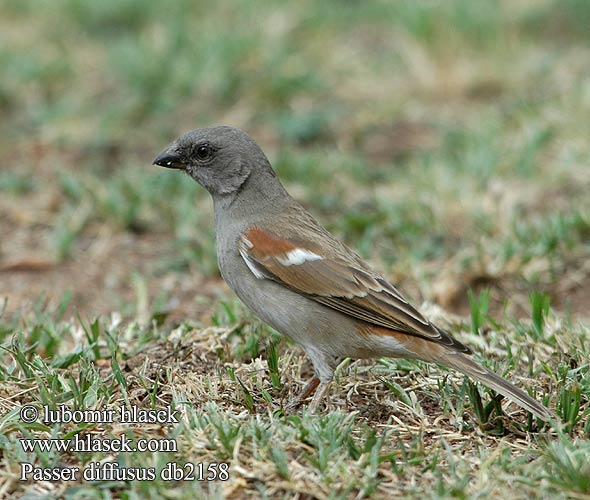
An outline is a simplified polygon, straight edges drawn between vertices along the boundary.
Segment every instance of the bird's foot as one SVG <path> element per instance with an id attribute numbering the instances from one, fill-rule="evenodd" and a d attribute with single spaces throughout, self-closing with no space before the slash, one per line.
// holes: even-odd
<path id="1" fill-rule="evenodd" d="M 315 414 L 322 400 L 326 395 L 328 391 L 330 386 L 330 382 L 322 382 L 317 389 L 311 402 L 308 407 L 310 412 L 313 414 Z"/>

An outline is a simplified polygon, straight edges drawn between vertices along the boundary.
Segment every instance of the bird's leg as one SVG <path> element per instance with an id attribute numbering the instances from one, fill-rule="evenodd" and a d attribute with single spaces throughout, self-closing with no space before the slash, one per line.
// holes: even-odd
<path id="1" fill-rule="evenodd" d="M 315 393 L 309 407 L 310 413 L 315 413 L 324 397 L 327 393 L 334 373 L 334 369 L 337 365 L 338 358 L 329 355 L 311 346 L 307 345 L 304 349 L 312 362 L 314 369 L 316 375 L 304 390 L 309 389 L 307 396 L 315 390 Z"/>
<path id="2" fill-rule="evenodd" d="M 315 375 L 306 385 L 299 395 L 297 399 L 300 404 L 315 392 L 320 382 L 319 377 L 318 379 Z"/>
<path id="3" fill-rule="evenodd" d="M 318 387 L 311 402 L 308 407 L 311 413 L 316 413 L 319 405 L 327 393 L 329 389 L 330 385 L 330 381 L 326 382 L 320 382 Z"/>
<path id="4" fill-rule="evenodd" d="M 318 386 L 320 382 L 319 378 L 315 375 L 305 386 L 299 395 L 292 401 L 287 405 L 287 409 L 292 410 L 298 408 L 310 395 L 314 393 Z"/>

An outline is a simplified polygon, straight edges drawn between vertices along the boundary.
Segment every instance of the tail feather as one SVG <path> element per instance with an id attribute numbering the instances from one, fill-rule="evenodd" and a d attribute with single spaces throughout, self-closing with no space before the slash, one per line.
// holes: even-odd
<path id="1" fill-rule="evenodd" d="M 498 392 L 539 418 L 545 421 L 556 419 L 556 415 L 550 410 L 535 400 L 523 391 L 493 372 L 484 367 L 471 357 L 457 352 L 450 352 L 443 364 L 456 369 Z"/>

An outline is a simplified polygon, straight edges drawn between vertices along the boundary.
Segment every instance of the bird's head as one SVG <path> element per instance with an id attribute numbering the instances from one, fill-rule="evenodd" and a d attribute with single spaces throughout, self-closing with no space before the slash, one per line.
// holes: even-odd
<path id="1" fill-rule="evenodd" d="M 192 130 L 181 137 L 154 159 L 153 164 L 164 167 L 183 170 L 209 191 L 213 196 L 231 194 L 238 191 L 251 174 L 256 174 L 260 171 L 274 174 L 268 160 L 259 146 L 244 132 L 236 128 L 225 126 L 217 126 Z"/>

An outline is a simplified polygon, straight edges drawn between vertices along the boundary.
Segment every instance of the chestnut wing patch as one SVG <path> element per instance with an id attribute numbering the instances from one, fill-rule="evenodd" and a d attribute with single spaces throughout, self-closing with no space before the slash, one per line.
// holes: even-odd
<path id="1" fill-rule="evenodd" d="M 239 242 L 239 251 L 251 272 L 259 279 L 271 279 L 324 305 L 363 321 L 392 330 L 420 337 L 452 347 L 463 352 L 469 352 L 469 349 L 430 323 L 413 307 L 407 301 L 396 288 L 379 275 L 353 266 L 354 258 L 349 260 L 328 257 L 310 245 L 306 248 L 302 243 L 292 240 L 284 239 L 258 227 L 252 227 L 243 233 Z"/>

